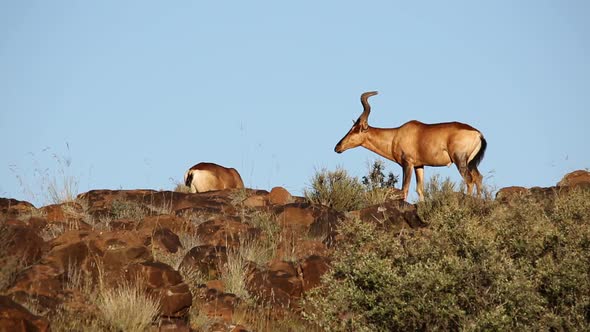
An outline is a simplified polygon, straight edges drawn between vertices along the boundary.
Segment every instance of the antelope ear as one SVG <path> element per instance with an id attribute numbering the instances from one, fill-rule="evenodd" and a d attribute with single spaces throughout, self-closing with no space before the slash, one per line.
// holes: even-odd
<path id="1" fill-rule="evenodd" d="M 368 130 L 369 126 L 368 127 L 368 122 L 365 120 L 361 120 L 360 125 L 361 131 L 364 132 Z"/>

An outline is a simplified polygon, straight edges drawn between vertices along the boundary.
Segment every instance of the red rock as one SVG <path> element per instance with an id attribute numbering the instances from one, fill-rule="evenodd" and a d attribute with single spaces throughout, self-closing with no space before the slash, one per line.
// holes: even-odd
<path id="1" fill-rule="evenodd" d="M 39 209 L 39 210 L 44 216 L 47 221 L 51 223 L 55 222 L 59 222 L 70 223 L 83 221 L 85 214 L 83 207 L 79 204 L 75 202 L 65 202 L 67 203 L 56 204 L 45 206 Z"/>
<path id="2" fill-rule="evenodd" d="M 294 200 L 292 196 L 285 188 L 281 187 L 275 187 L 271 189 L 269 197 L 270 201 L 271 204 L 276 205 L 283 205 L 288 204 L 293 202 L 293 200 Z"/>
<path id="3" fill-rule="evenodd" d="M 573 187 L 580 186 L 586 188 L 590 188 L 590 173 L 586 170 L 576 170 L 565 175 L 557 184 L 558 187 Z"/>
<path id="4" fill-rule="evenodd" d="M 235 294 L 232 294 L 220 292 L 215 289 L 207 289 L 202 293 L 197 296 L 200 300 L 199 307 L 200 311 L 205 313 L 209 317 L 223 320 L 225 322 L 232 322 L 233 314 L 239 303 L 239 300 Z"/>
<path id="5" fill-rule="evenodd" d="M 149 262 L 153 260 L 152 255 L 148 248 L 144 246 L 126 246 L 119 248 L 115 248 L 107 250 L 102 257 L 102 262 L 106 275 L 121 273 L 124 268 L 130 264 L 145 262 Z"/>
<path id="6" fill-rule="evenodd" d="M 302 276 L 303 282 L 303 290 L 308 291 L 320 285 L 321 281 L 321 277 L 329 270 L 330 264 L 329 259 L 325 257 L 315 255 L 313 256 L 309 256 L 301 265 Z"/>
<path id="7" fill-rule="evenodd" d="M 316 220 L 313 209 L 310 205 L 306 204 L 290 204 L 283 207 L 277 216 L 277 219 L 280 224 L 287 227 L 292 227 L 303 230 L 309 228 Z"/>
<path id="8" fill-rule="evenodd" d="M 227 219 L 214 219 L 200 224 L 197 228 L 197 233 L 203 240 L 205 244 L 217 246 L 226 246 L 230 247 L 237 246 L 241 238 L 254 238 L 258 235 L 259 230 L 245 223 Z"/>
<path id="9" fill-rule="evenodd" d="M 324 243 L 330 246 L 336 234 L 337 225 L 340 223 L 344 216 L 340 213 L 330 208 L 323 206 L 311 205 L 307 203 L 293 203 L 275 207 L 274 212 L 277 216 L 277 220 L 282 226 L 287 238 L 307 236 L 308 235 L 312 237 L 325 239 Z"/>
<path id="10" fill-rule="evenodd" d="M 267 303 L 271 303 L 279 305 L 283 307 L 288 307 L 295 304 L 302 294 L 303 288 L 302 281 L 297 272 L 297 270 L 293 263 L 287 262 L 275 262 L 270 264 L 266 270 L 259 270 L 254 272 L 248 284 L 248 291 L 258 297 L 260 301 Z"/>
<path id="11" fill-rule="evenodd" d="M 496 194 L 495 199 L 499 201 L 506 202 L 507 202 L 517 197 L 519 197 L 530 194 L 530 192 L 527 188 L 516 186 L 513 186 L 509 187 L 501 188 Z"/>
<path id="12" fill-rule="evenodd" d="M 85 261 L 89 254 L 89 250 L 85 242 L 78 241 L 76 242 L 68 243 L 55 246 L 47 253 L 43 260 L 43 264 L 54 266 L 62 273 L 79 266 Z"/>
<path id="13" fill-rule="evenodd" d="M 113 203 L 118 202 L 133 202 L 137 203 L 141 201 L 146 197 L 149 197 L 157 192 L 153 190 L 92 190 L 77 196 L 77 201 L 84 201 L 88 208 L 87 212 L 95 217 L 106 216 L 112 216 Z"/>
<path id="14" fill-rule="evenodd" d="M 220 280 L 211 280 L 206 283 L 206 287 L 209 289 L 213 289 L 220 293 L 223 293 L 225 289 L 223 282 Z"/>
<path id="15" fill-rule="evenodd" d="M 190 332 L 192 331 L 190 327 L 184 319 L 179 319 L 161 318 L 158 322 L 158 327 L 157 331 L 160 332 Z"/>
<path id="16" fill-rule="evenodd" d="M 184 218 L 179 217 L 174 215 L 156 215 L 154 216 L 148 216 L 142 219 L 139 225 L 139 229 L 145 229 L 154 230 L 160 228 L 167 228 L 176 234 L 183 232 L 193 233 L 195 229 L 194 225 Z"/>
<path id="17" fill-rule="evenodd" d="M 97 277 L 96 263 L 101 262 L 107 283 L 116 282 L 122 271 L 126 266 L 132 263 L 144 262 L 153 260 L 151 252 L 145 245 L 151 243 L 150 234 L 145 234 L 139 231 L 77 231 L 73 230 L 64 233 L 50 242 L 51 248 L 42 260 L 43 264 L 49 264 L 56 267 L 62 272 L 68 271 L 71 266 L 79 267 L 85 272 Z"/>
<path id="18" fill-rule="evenodd" d="M 250 196 L 243 201 L 242 204 L 246 207 L 251 208 L 264 207 L 269 205 L 269 201 L 268 194 L 260 195 L 261 194 L 257 194 Z"/>
<path id="19" fill-rule="evenodd" d="M 34 299 L 42 306 L 46 308 L 55 308 L 61 301 L 59 294 L 63 289 L 62 278 L 62 274 L 56 267 L 37 264 L 22 272 L 17 278 L 15 284 L 6 292 L 10 295 L 20 301 L 26 301 L 30 299 Z"/>
<path id="20" fill-rule="evenodd" d="M 112 230 L 132 230 L 137 229 L 138 221 L 127 218 L 123 218 L 121 219 L 117 219 L 113 220 L 108 223 L 108 227 Z"/>
<path id="21" fill-rule="evenodd" d="M 141 282 L 147 287 L 149 292 L 155 295 L 159 301 L 161 307 L 160 311 L 162 315 L 170 317 L 185 317 L 192 304 L 192 295 L 187 284 L 184 283 L 180 274 L 167 264 L 156 262 L 150 263 L 146 263 L 133 264 L 128 267 L 127 274 L 127 278 L 136 282 Z"/>
<path id="22" fill-rule="evenodd" d="M 326 244 L 319 240 L 310 240 L 305 237 L 306 236 L 293 234 L 292 238 L 287 238 L 280 242 L 277 249 L 276 258 L 278 260 L 295 260 L 297 261 L 302 260 L 312 255 L 328 255 L 329 250 Z"/>
<path id="23" fill-rule="evenodd" d="M 370 206 L 357 212 L 361 220 L 365 222 L 377 223 L 381 227 L 398 232 L 403 229 L 418 228 L 426 227 L 426 225 L 419 216 L 415 205 L 406 202 L 402 200 L 395 201 L 387 201 L 381 204 Z"/>
<path id="24" fill-rule="evenodd" d="M 9 241 L 3 245 L 6 251 L 2 256 L 5 257 L 16 257 L 23 266 L 30 265 L 41 259 L 45 245 L 43 239 L 35 232 L 34 228 L 27 227 L 22 223 L 17 222 L 13 223 L 8 223 L 1 227 L 0 228 L 0 232 L 3 232 L 2 239 Z M 0 259 L 0 264 L 4 264 L 3 263 Z"/>
<path id="25" fill-rule="evenodd" d="M 190 268 L 201 272 L 210 279 L 214 279 L 220 276 L 220 269 L 227 261 L 226 247 L 224 246 L 201 245 L 193 248 L 186 254 L 179 268 Z"/>
<path id="26" fill-rule="evenodd" d="M 0 296 L 0 332 L 18 332 L 41 331 L 49 331 L 49 322 L 44 318 L 36 316 L 22 306 L 6 296 Z"/>
<path id="27" fill-rule="evenodd" d="M 31 203 L 10 198 L 0 198 L 0 219 L 15 219 L 22 215 L 26 215 L 30 214 L 36 210 L 36 209 Z"/>
<path id="28" fill-rule="evenodd" d="M 161 214 L 162 209 L 178 216 L 184 215 L 188 213 L 195 213 L 217 215 L 237 215 L 237 210 L 231 203 L 236 193 L 242 189 L 228 189 L 201 193 L 185 193 L 169 191 L 139 190 L 94 190 L 78 195 L 77 199 L 85 202 L 88 207 L 87 212 L 96 217 L 105 216 L 112 216 L 112 209 L 115 203 L 125 203 L 134 204 L 144 210 L 148 215 L 153 214 Z M 168 228 L 175 230 L 172 226 Z M 260 191 L 252 191 L 256 193 Z"/>
<path id="29" fill-rule="evenodd" d="M 182 247 L 179 237 L 169 229 L 160 227 L 154 230 L 152 237 L 152 244 L 156 247 L 171 253 L 176 253 L 180 247 Z"/>

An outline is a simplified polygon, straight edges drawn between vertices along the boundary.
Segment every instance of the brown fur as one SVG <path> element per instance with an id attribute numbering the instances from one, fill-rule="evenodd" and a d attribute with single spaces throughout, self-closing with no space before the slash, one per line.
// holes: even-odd
<path id="1" fill-rule="evenodd" d="M 408 122 L 397 128 L 377 128 L 368 126 L 368 117 L 371 110 L 367 98 L 378 93 L 369 91 L 361 96 L 361 102 L 364 108 L 363 112 L 350 130 L 335 147 L 335 152 L 340 153 L 351 148 L 362 146 L 378 154 L 399 164 L 403 170 L 403 181 L 402 190 L 405 198 L 407 198 L 412 169 L 416 172 L 417 192 L 421 200 L 423 199 L 423 166 L 449 166 L 454 162 L 467 185 L 467 190 L 470 194 L 474 184 L 477 189 L 477 194 L 480 195 L 482 177 L 476 167 L 483 158 L 487 143 L 481 133 L 476 129 L 466 124 L 454 122 L 427 124 L 414 120 Z"/>
<path id="2" fill-rule="evenodd" d="M 244 188 L 244 185 L 240 175 L 234 168 L 227 168 L 217 164 L 204 162 L 195 165 L 186 172 L 184 177 L 185 181 L 185 185 L 189 187 L 191 192 L 202 192 L 235 188 Z"/>

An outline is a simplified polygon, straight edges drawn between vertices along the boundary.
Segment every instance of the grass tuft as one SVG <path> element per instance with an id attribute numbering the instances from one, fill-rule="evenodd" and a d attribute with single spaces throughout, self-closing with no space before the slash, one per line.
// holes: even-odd
<path id="1" fill-rule="evenodd" d="M 125 284 L 113 289 L 103 289 L 100 293 L 96 303 L 104 319 L 111 328 L 118 331 L 145 331 L 152 323 L 159 313 L 160 306 L 158 302 L 146 294 L 142 287 L 138 285 Z"/>
<path id="2" fill-rule="evenodd" d="M 247 289 L 247 281 L 249 272 L 248 262 L 244 257 L 240 249 L 238 248 L 232 248 L 227 250 L 227 263 L 221 268 L 221 279 L 224 284 L 226 292 L 235 294 L 235 295 L 244 300 L 250 299 L 250 294 Z"/>

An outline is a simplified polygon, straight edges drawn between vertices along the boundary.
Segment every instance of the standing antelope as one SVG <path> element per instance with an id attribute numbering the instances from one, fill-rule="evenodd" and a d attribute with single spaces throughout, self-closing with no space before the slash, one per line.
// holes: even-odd
<path id="1" fill-rule="evenodd" d="M 467 186 L 467 193 L 471 194 L 474 183 L 477 189 L 477 196 L 481 195 L 482 177 L 477 168 L 484 156 L 487 144 L 481 132 L 466 124 L 456 122 L 425 124 L 415 120 L 410 121 L 397 128 L 375 128 L 368 125 L 368 118 L 370 111 L 368 98 L 379 93 L 376 91 L 362 93 L 361 98 L 363 112 L 347 134 L 340 141 L 335 148 L 335 152 L 341 153 L 345 150 L 361 146 L 399 164 L 403 170 L 403 180 L 402 191 L 405 200 L 407 197 L 413 168 L 416 175 L 417 192 L 420 200 L 424 200 L 423 189 L 424 166 L 450 166 L 453 162 L 457 167 Z"/>
<path id="2" fill-rule="evenodd" d="M 244 188 L 243 182 L 238 172 L 233 168 L 228 168 L 212 163 L 201 162 L 190 168 L 184 175 L 185 185 L 190 188 L 190 193 L 202 192 L 234 188 Z"/>

